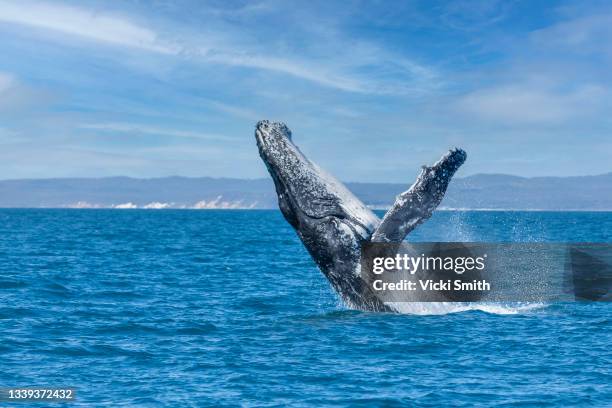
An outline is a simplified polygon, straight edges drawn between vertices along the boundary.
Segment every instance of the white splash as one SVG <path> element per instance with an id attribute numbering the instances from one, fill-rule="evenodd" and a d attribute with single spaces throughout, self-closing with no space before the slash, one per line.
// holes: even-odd
<path id="1" fill-rule="evenodd" d="M 492 314 L 509 315 L 524 313 L 529 311 L 546 307 L 546 303 L 528 303 L 524 302 L 502 303 L 471 303 L 449 302 L 390 302 L 386 304 L 399 313 L 403 314 L 426 315 L 440 315 L 470 311 L 481 311 Z"/>

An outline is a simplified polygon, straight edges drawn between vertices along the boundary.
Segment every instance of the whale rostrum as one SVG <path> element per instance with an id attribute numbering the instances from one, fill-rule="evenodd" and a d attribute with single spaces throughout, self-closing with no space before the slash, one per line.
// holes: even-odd
<path id="1" fill-rule="evenodd" d="M 351 308 L 374 311 L 393 311 L 392 307 L 384 303 L 370 288 L 360 276 L 361 245 L 368 242 L 387 242 L 399 244 L 418 225 L 428 219 L 442 200 L 452 176 L 466 159 L 466 153 L 460 149 L 452 149 L 431 167 L 423 166 L 421 173 L 409 189 L 397 197 L 393 205 L 381 220 L 340 182 L 307 158 L 292 141 L 291 132 L 285 124 L 264 120 L 257 123 L 255 133 L 259 153 L 275 184 L 279 207 L 285 219 L 294 229 L 315 262 L 345 303 Z"/>

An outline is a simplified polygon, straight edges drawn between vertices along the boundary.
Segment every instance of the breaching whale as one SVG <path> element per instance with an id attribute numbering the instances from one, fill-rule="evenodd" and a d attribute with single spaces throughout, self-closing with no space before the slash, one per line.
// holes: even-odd
<path id="1" fill-rule="evenodd" d="M 393 307 L 382 301 L 361 277 L 360 270 L 361 245 L 368 242 L 383 242 L 400 243 L 418 225 L 429 218 L 442 199 L 453 175 L 466 159 L 466 153 L 460 149 L 452 149 L 431 167 L 424 166 L 418 178 L 407 191 L 398 195 L 394 204 L 381 220 L 357 198 L 340 182 L 307 158 L 292 141 L 292 134 L 286 124 L 264 120 L 257 123 L 255 133 L 259 153 L 273 180 L 278 198 L 279 207 L 285 219 L 292 226 L 317 265 L 348 307 L 361 310 L 378 311 L 394 311 Z"/>

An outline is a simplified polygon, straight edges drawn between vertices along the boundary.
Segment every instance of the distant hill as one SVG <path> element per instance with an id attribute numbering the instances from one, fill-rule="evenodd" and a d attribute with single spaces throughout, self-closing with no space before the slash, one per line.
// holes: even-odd
<path id="1" fill-rule="evenodd" d="M 96 178 L 26 179 L 0 181 L 0 207 L 113 208 L 277 208 L 276 196 L 271 179 L 251 179 L 166 177 L 162 178 L 140 179 L 125 177 Z M 612 210 L 612 173 L 595 176 L 565 177 L 541 177 L 527 178 L 497 174 L 483 174 L 454 179 L 440 208 L 489 209 L 588 210 Z M 381 183 L 347 183 L 348 187 L 367 204 L 373 207 L 382 208 L 391 205 L 396 195 L 408 188 L 409 184 Z"/>

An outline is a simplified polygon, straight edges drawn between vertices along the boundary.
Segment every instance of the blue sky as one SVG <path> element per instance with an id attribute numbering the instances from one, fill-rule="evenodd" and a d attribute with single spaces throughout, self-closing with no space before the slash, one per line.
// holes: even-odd
<path id="1" fill-rule="evenodd" d="M 257 119 L 284 120 L 294 132 L 294 140 L 307 155 L 344 181 L 412 182 L 421 165 L 434 162 L 451 146 L 464 147 L 469 157 L 460 174 L 505 173 L 525 176 L 598 174 L 612 171 L 612 5 L 608 2 L 496 1 L 354 1 L 289 1 L 266 0 L 245 2 L 211 1 L 41 2 L 1 1 L 0 9 L 0 178 L 135 176 L 144 177 L 175 175 L 256 178 L 267 174 L 258 156 L 252 133 Z"/>

